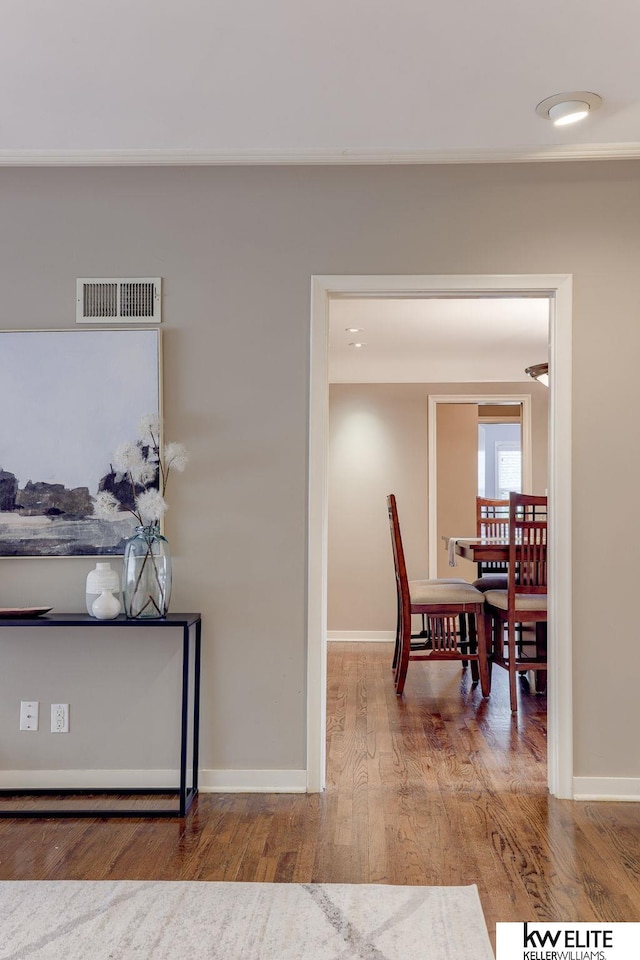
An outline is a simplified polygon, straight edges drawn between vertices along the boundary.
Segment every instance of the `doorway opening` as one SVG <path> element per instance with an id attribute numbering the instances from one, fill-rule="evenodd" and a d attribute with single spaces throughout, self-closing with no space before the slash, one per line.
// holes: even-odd
<path id="1" fill-rule="evenodd" d="M 485 496 L 480 489 L 483 484 L 486 490 L 488 476 L 491 486 L 495 486 L 496 475 L 495 464 L 486 463 L 487 441 L 482 435 L 485 429 L 503 423 L 513 429 L 517 410 L 517 423 L 518 439 L 515 452 L 519 454 L 515 486 L 520 486 L 523 492 L 533 492 L 532 409 L 531 396 L 526 394 L 497 394 L 459 395 L 430 395 L 428 402 L 428 477 L 429 577 L 444 577 L 450 575 L 442 547 L 441 536 L 476 536 L 475 495 Z M 455 437 L 455 452 L 456 462 L 453 466 L 459 473 L 461 463 L 467 463 L 466 479 L 467 497 L 462 496 L 462 490 L 447 491 L 448 510 L 442 502 L 439 478 L 447 472 L 447 463 L 442 463 L 448 446 L 444 442 L 444 454 L 438 437 L 447 429 L 441 414 L 455 406 L 469 412 L 470 422 L 466 437 L 458 431 Z M 462 561 L 459 576 L 472 573 L 472 565 L 467 561 Z M 537 488 L 547 488 L 547 466 L 545 449 L 544 483 L 537 477 Z M 512 412 L 511 422 L 497 412 L 501 409 Z M 489 450 L 495 458 L 498 452 L 489 445 Z M 508 480 L 513 481 L 513 470 Z M 504 430 L 496 435 L 504 436 Z M 482 410 L 489 412 L 483 417 Z"/>
<path id="2" fill-rule="evenodd" d="M 571 416 L 571 277 L 566 275 L 472 276 L 313 277 L 312 288 L 308 565 L 307 789 L 312 792 L 324 787 L 326 700 L 327 505 L 328 348 L 329 310 L 332 301 L 342 298 L 429 298 L 546 297 L 550 303 L 549 358 L 551 375 L 549 469 L 550 542 L 551 548 L 549 602 L 549 651 L 550 677 L 548 699 L 549 738 L 548 779 L 550 792 L 557 797 L 572 797 L 571 634 L 571 465 L 570 458 Z"/>

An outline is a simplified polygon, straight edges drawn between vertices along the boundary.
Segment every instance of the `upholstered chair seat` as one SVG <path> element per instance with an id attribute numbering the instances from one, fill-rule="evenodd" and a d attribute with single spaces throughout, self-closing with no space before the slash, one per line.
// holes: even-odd
<path id="1" fill-rule="evenodd" d="M 482 603 L 484 599 L 484 594 L 465 581 L 452 582 L 442 581 L 437 582 L 429 581 L 410 581 L 409 586 L 410 599 L 412 604 L 432 604 Z"/>
<path id="2" fill-rule="evenodd" d="M 472 585 L 483 592 L 490 590 L 506 590 L 508 586 L 508 573 L 499 573 L 493 574 L 487 572 L 473 582 Z"/>
<path id="3" fill-rule="evenodd" d="M 457 583 L 462 584 L 468 584 L 468 581 L 461 578 L 440 578 L 436 579 L 425 579 L 409 581 L 409 586 L 411 591 L 412 586 L 415 585 L 415 589 L 418 589 L 420 585 L 426 585 L 444 583 L 453 584 Z"/>
<path id="4" fill-rule="evenodd" d="M 515 599 L 515 605 L 514 609 L 517 611 L 524 611 L 547 610 L 547 594 L 530 594 L 522 595 L 516 594 Z M 491 590 L 484 593 L 486 602 L 492 606 L 502 610 L 508 610 L 508 594 L 507 590 Z"/>

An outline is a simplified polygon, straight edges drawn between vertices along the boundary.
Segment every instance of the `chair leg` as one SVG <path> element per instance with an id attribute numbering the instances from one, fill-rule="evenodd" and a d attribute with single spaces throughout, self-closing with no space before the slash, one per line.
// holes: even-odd
<path id="1" fill-rule="evenodd" d="M 485 646 L 487 653 L 489 680 L 489 688 L 491 687 L 494 658 L 494 643 L 495 627 L 494 620 L 490 612 L 485 608 L 483 611 L 482 616 L 485 639 Z"/>
<path id="2" fill-rule="evenodd" d="M 467 627 L 464 613 L 459 615 L 459 647 L 462 653 L 467 652 L 468 646 Z M 468 659 L 462 659 L 462 671 L 466 670 L 468 665 Z"/>
<path id="3" fill-rule="evenodd" d="M 392 669 L 395 674 L 397 668 L 400 651 L 401 616 L 401 608 L 400 597 L 397 595 L 397 613 L 396 628 L 395 645 L 392 665 Z"/>
<path id="4" fill-rule="evenodd" d="M 479 635 L 481 627 L 476 626 L 477 614 L 468 614 L 469 653 L 477 654 L 479 647 L 479 643 L 482 643 L 482 639 Z M 477 684 L 480 678 L 479 664 L 477 660 L 470 660 L 473 684 Z"/>
<path id="5" fill-rule="evenodd" d="M 474 664 L 478 668 L 482 694 L 484 698 L 489 698 L 491 687 L 491 665 L 488 654 L 488 646 L 486 628 L 486 620 L 484 612 L 479 611 L 475 614 L 471 615 L 476 624 L 478 661 L 472 661 L 472 667 Z"/>
<path id="6" fill-rule="evenodd" d="M 395 688 L 397 697 L 402 695 L 404 688 L 410 655 L 411 645 L 411 638 L 410 619 L 406 625 L 400 616 L 399 623 L 399 651 L 398 660 L 395 673 Z"/>
<path id="7" fill-rule="evenodd" d="M 516 656 L 515 622 L 509 619 L 507 632 L 508 638 L 508 662 L 509 684 L 511 713 L 517 713 L 517 679 Z"/>
<path id="8" fill-rule="evenodd" d="M 538 621 L 535 626 L 536 638 L 536 658 L 546 660 L 547 656 L 547 621 Z M 538 670 L 536 673 L 536 691 L 540 693 L 545 693 L 547 689 L 547 670 Z"/>
<path id="9" fill-rule="evenodd" d="M 468 652 L 475 653 L 477 649 L 477 632 L 475 622 L 475 616 L 472 615 L 460 614 L 460 646 L 463 652 L 470 651 Z M 470 662 L 473 683 L 477 683 L 479 679 L 479 675 L 477 661 L 464 659 L 461 664 L 464 671 Z"/>
<path id="10" fill-rule="evenodd" d="M 501 623 L 489 611 L 485 611 L 484 619 L 486 636 L 490 659 L 492 663 L 496 657 L 496 651 L 498 640 L 501 635 Z M 500 655 L 499 659 L 503 659 Z"/>

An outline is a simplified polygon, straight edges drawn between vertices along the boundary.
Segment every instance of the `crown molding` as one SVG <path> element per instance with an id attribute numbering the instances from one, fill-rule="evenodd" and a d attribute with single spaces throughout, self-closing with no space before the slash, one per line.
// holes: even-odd
<path id="1" fill-rule="evenodd" d="M 111 150 L 0 150 L 0 166 L 12 167 L 87 166 L 250 166 L 273 165 L 396 165 L 508 163 L 624 159 L 640 159 L 640 142 L 623 143 L 550 145 L 517 149 L 467 149 L 438 151 L 422 150 L 413 151 L 391 150 L 207 150 L 184 149 L 174 150 L 137 149 Z"/>

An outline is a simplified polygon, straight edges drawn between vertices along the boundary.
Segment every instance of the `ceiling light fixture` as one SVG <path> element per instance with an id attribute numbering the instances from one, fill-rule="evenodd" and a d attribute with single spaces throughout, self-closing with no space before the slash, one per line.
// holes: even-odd
<path id="1" fill-rule="evenodd" d="M 345 331 L 350 333 L 354 333 L 363 332 L 363 328 L 362 328 L 348 327 L 350 328 L 345 328 Z"/>
<path id="2" fill-rule="evenodd" d="M 555 126 L 561 126 L 568 125 L 583 119 L 592 111 L 598 108 L 602 103 L 602 98 L 595 93 L 584 91 L 573 91 L 554 95 L 547 98 L 539 103 L 536 108 L 536 113 L 543 118 L 552 120 Z"/>
<path id="3" fill-rule="evenodd" d="M 361 342 L 352 342 L 348 344 L 350 347 L 359 348 L 360 348 L 366 345 L 365 343 Z"/>
<path id="4" fill-rule="evenodd" d="M 549 385 L 549 374 L 548 372 L 549 368 L 548 361 L 530 366 L 525 369 L 525 373 L 534 379 L 548 387 Z"/>

